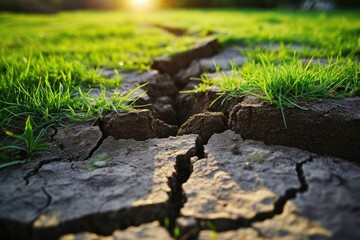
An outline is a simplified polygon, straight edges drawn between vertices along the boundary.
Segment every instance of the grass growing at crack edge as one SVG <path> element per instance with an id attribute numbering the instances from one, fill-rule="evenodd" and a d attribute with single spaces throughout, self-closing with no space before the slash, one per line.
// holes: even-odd
<path id="1" fill-rule="evenodd" d="M 1 166 L 5 167 L 15 164 L 25 162 L 19 159 L 18 153 L 14 154 L 14 150 L 25 151 L 26 153 L 24 157 L 29 157 L 32 152 L 44 147 L 40 142 L 41 138 L 44 134 L 47 127 L 53 124 L 65 124 L 70 121 L 74 122 L 91 120 L 102 116 L 109 111 L 120 112 L 127 111 L 131 109 L 133 105 L 140 96 L 136 98 L 132 97 L 135 92 L 145 85 L 141 85 L 126 94 L 121 94 L 115 90 L 113 94 L 108 94 L 106 88 L 100 86 L 98 94 L 93 94 L 92 90 L 88 91 L 84 91 L 81 87 L 74 87 L 67 84 L 57 83 L 54 84 L 50 83 L 48 75 L 44 75 L 40 74 L 37 84 L 29 84 L 23 79 L 19 80 L 15 79 L 12 84 L 12 94 L 3 99 L 7 100 L 0 100 L 0 105 L 4 106 L 0 111 L 1 121 L 1 126 L 8 126 L 15 129 L 24 119 L 28 115 L 23 135 L 18 135 L 12 132 L 5 130 L 1 133 L 26 143 L 27 146 L 25 150 L 20 142 L 15 142 L 8 144 L 9 141 L 0 142 L 0 148 Z M 30 124 L 30 116 L 36 119 L 34 127 Z M 38 131 L 41 129 L 39 134 L 35 139 L 33 136 L 33 131 Z M 1 94 L 5 94 L 4 90 Z"/>
<path id="2" fill-rule="evenodd" d="M 280 66 L 285 64 L 278 64 L 277 59 L 291 60 L 293 48 L 303 57 L 314 56 L 318 58 L 338 55 L 357 58 L 360 52 L 358 37 L 360 27 L 359 14 L 354 11 L 308 12 L 237 10 L 168 10 L 134 14 L 122 11 L 104 12 L 66 12 L 53 15 L 48 15 L 0 13 L 0 98 L 0 147 L 9 144 L 4 128 L 9 129 L 18 135 L 22 133 L 27 116 L 31 116 L 34 133 L 54 123 L 66 123 L 70 120 L 78 121 L 93 119 L 108 111 L 126 111 L 131 105 L 130 97 L 117 94 L 108 98 L 108 91 L 102 87 L 98 98 L 93 97 L 95 92 L 85 91 L 101 84 L 105 87 L 117 87 L 121 82 L 122 78 L 106 79 L 101 75 L 99 69 L 118 69 L 120 73 L 131 70 L 143 70 L 150 69 L 153 57 L 166 56 L 183 51 L 206 39 L 209 33 L 218 38 L 222 45 L 240 44 L 247 57 L 256 60 L 256 64 L 261 65 L 261 59 L 257 58 L 259 52 L 264 52 L 264 48 L 258 45 L 274 45 L 266 50 L 270 61 L 275 61 L 274 66 Z M 237 73 L 242 69 L 236 69 L 233 80 L 223 91 L 230 96 L 238 94 L 259 93 L 260 86 L 251 89 L 250 82 L 238 87 L 236 78 L 246 80 L 246 75 Z M 285 95 L 286 89 L 282 89 L 278 95 L 264 91 L 262 97 L 285 104 L 294 98 Z M 153 25 L 166 23 L 166 26 L 184 28 L 188 34 L 180 37 L 171 35 Z M 348 87 L 356 93 L 356 82 Z M 251 74 L 251 64 L 247 62 L 249 79 Z M 266 67 L 272 68 L 267 64 L 262 67 L 264 72 Z M 340 95 L 345 91 L 339 90 L 336 94 Z"/>
<path id="3" fill-rule="evenodd" d="M 360 70 L 360 65 L 358 61 L 354 61 L 340 57 L 335 59 L 329 58 L 328 64 L 324 65 L 314 60 L 306 61 L 295 56 L 289 61 L 272 62 L 266 55 L 260 55 L 260 64 L 253 61 L 245 63 L 242 67 L 233 66 L 230 74 L 220 73 L 220 79 L 213 79 L 206 76 L 202 77 L 202 83 L 193 91 L 197 92 L 212 89 L 219 91 L 219 95 L 227 98 L 251 95 L 267 101 L 271 104 L 279 106 L 283 119 L 285 127 L 287 127 L 284 111 L 284 106 L 292 106 L 307 110 L 304 107 L 298 104 L 298 100 L 319 101 L 329 98 L 337 98 L 360 95 L 360 82 L 359 78 Z"/>
<path id="4" fill-rule="evenodd" d="M 13 151 L 17 151 L 16 155 L 22 155 L 27 158 L 31 156 L 35 152 L 52 145 L 49 143 L 42 143 L 41 140 L 45 133 L 45 129 L 41 129 L 41 131 L 36 135 L 38 136 L 34 136 L 34 131 L 31 122 L 31 117 L 28 115 L 25 125 L 24 133 L 21 135 L 17 135 L 10 131 L 6 130 L 5 129 L 5 133 L 9 136 L 15 139 L 19 142 L 19 145 L 9 145 L 0 147 L 0 155 L 2 159 L 10 158 L 3 152 L 8 150 Z M 0 169 L 17 164 L 21 164 L 27 161 L 23 160 L 15 160 L 17 161 L 12 161 L 1 163 L 0 161 Z"/>

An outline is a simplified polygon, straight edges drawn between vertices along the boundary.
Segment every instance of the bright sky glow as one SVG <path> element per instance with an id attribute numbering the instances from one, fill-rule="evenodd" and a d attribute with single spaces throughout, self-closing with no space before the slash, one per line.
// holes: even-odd
<path id="1" fill-rule="evenodd" d="M 154 8 L 154 0 L 128 0 L 129 5 L 130 9 L 132 9 L 136 11 L 140 11 L 149 10 Z"/>
<path id="2" fill-rule="evenodd" d="M 146 0 L 134 0 L 136 5 L 144 5 L 146 2 Z"/>

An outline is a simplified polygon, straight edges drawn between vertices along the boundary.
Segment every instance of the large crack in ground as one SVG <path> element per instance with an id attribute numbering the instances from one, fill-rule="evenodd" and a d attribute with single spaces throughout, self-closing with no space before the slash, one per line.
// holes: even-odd
<path id="1" fill-rule="evenodd" d="M 204 150 L 204 146 L 201 139 L 197 138 L 194 154 L 177 156 L 176 163 L 174 167 L 176 171 L 169 179 L 168 183 L 171 190 L 169 194 L 170 198 L 168 204 L 168 216 L 164 219 L 160 219 L 160 224 L 167 229 L 172 237 L 178 238 L 184 235 L 180 232 L 176 232 L 178 227 L 176 223 L 177 220 L 180 215 L 180 211 L 186 201 L 186 196 L 184 191 L 182 185 L 187 182 L 191 175 L 192 171 L 192 163 L 191 158 L 195 157 L 199 158 L 203 158 L 205 155 Z"/>
<path id="2" fill-rule="evenodd" d="M 263 221 L 268 220 L 266 219 L 271 219 L 277 215 L 278 215 L 282 214 L 285 206 L 288 201 L 296 198 L 297 194 L 299 194 L 303 193 L 307 191 L 309 187 L 305 177 L 303 169 L 303 165 L 314 160 L 312 158 L 311 156 L 310 158 L 306 160 L 299 163 L 296 163 L 296 169 L 298 180 L 300 184 L 300 188 L 291 188 L 286 190 L 284 194 L 285 195 L 280 196 L 276 202 L 274 204 L 274 210 L 272 211 L 267 212 L 259 213 L 253 217 L 254 218 L 248 220 L 249 224 L 248 226 L 256 222 Z"/>
<path id="3" fill-rule="evenodd" d="M 254 217 L 250 218 L 242 218 L 242 217 L 235 219 L 225 218 L 211 219 L 207 219 L 195 218 L 197 224 L 193 224 L 189 229 L 185 229 L 186 232 L 180 233 L 179 239 L 196 239 L 198 233 L 204 230 L 210 230 L 218 232 L 222 232 L 241 229 L 244 228 L 254 228 L 253 225 L 255 223 L 261 222 L 272 219 L 277 216 L 282 214 L 285 206 L 289 201 L 295 199 L 298 194 L 305 193 L 309 187 L 304 174 L 303 167 L 306 164 L 313 161 L 312 156 L 310 158 L 299 163 L 296 163 L 295 167 L 297 175 L 298 181 L 300 185 L 298 188 L 292 188 L 285 190 L 284 194 L 278 197 L 278 199 L 274 202 L 273 206 L 273 210 L 269 211 L 261 212 L 257 213 Z M 184 194 L 182 197 L 182 201 L 186 201 L 186 197 Z"/>
<path id="4" fill-rule="evenodd" d="M 135 221 L 125 220 L 134 212 L 113 211 L 93 213 L 61 223 L 59 226 L 47 228 L 42 230 L 32 228 L 31 238 L 38 239 L 44 237 L 56 238 L 67 233 L 77 233 L 85 231 L 106 235 L 111 235 L 113 231 L 143 224 L 153 221 L 159 222 L 162 227 L 166 229 L 173 238 L 182 239 L 195 239 L 202 230 L 213 230 L 215 225 L 218 232 L 248 228 L 256 229 L 253 224 L 270 220 L 282 214 L 287 203 L 299 195 L 308 191 L 309 187 L 303 168 L 307 164 L 313 161 L 312 157 L 296 164 L 295 169 L 300 187 L 284 189 L 284 193 L 277 198 L 273 205 L 273 210 L 259 212 L 250 218 L 240 217 L 236 219 L 224 218 L 211 219 L 203 218 L 194 218 L 195 222 L 185 229 L 177 221 L 183 217 L 181 212 L 187 199 L 183 186 L 191 177 L 194 161 L 190 158 L 195 157 L 199 160 L 206 160 L 208 156 L 205 156 L 204 145 L 214 133 L 221 132 L 230 128 L 227 124 L 228 118 L 226 114 L 212 122 L 222 124 L 222 117 L 227 121 L 219 128 L 210 128 L 211 124 L 200 116 L 198 121 L 194 120 L 195 124 L 202 124 L 199 128 L 202 132 L 196 132 L 199 136 L 194 147 L 185 154 L 176 155 L 175 171 L 168 179 L 168 185 L 170 189 L 168 193 L 169 200 L 160 207 L 166 208 L 166 215 L 160 214 L 152 216 L 140 216 Z M 192 55 L 186 52 L 168 60 L 156 63 L 159 71 L 165 71 L 169 66 L 169 77 L 175 82 L 182 70 L 189 67 L 193 59 L 187 59 L 185 63 L 171 65 L 181 59 Z M 100 129 L 101 135 L 85 155 L 75 159 L 87 162 L 102 148 L 103 144 L 109 137 L 109 129 L 104 129 L 104 118 L 97 120 L 96 126 Z M 140 140 L 156 138 L 165 138 L 175 134 L 170 127 L 162 122 L 158 125 L 159 119 L 151 116 L 149 125 L 156 133 L 150 132 L 149 137 L 138 135 L 145 138 Z M 194 110 L 184 109 L 190 106 L 176 103 L 172 106 L 176 112 L 176 122 L 181 126 L 188 117 L 207 109 L 206 104 Z M 30 178 L 36 175 L 47 164 L 62 161 L 61 158 L 54 157 L 40 162 L 32 170 L 27 172 L 23 178 L 25 185 L 29 185 Z M 52 204 L 53 196 L 48 189 L 43 186 L 39 189 L 46 198 L 44 205 L 37 211 L 43 213 Z M 181 91 L 187 87 L 181 83 L 177 85 L 178 93 L 174 96 L 164 96 L 178 99 Z M 50 136 L 52 143 L 56 142 L 57 128 L 54 128 L 54 133 Z M 103 220 L 110 217 L 112 224 L 103 227 Z M 137 167 L 122 161 L 118 161 L 125 166 L 135 169 Z M 76 171 L 76 161 L 71 161 L 71 171 Z M 218 50 L 214 50 L 211 54 L 206 53 L 203 57 L 213 56 Z M 128 148 L 124 156 L 126 158 L 133 152 Z M 144 206 L 138 206 L 140 212 L 147 213 Z M 183 129 L 185 134 L 194 133 L 190 126 L 188 132 Z M 234 155 L 239 154 L 242 149 L 235 148 Z M 164 135 L 158 133 L 166 127 L 167 131 Z M 250 107 L 250 122 L 253 115 L 253 109 Z M 109 202 L 116 200 L 118 196 L 109 198 Z M 194 76 L 200 76 L 205 71 L 197 72 Z M 172 117 L 163 115 L 163 121 Z M 206 46 L 211 49 L 214 43 Z M 109 203 L 103 202 L 100 208 Z M 210 119 L 215 119 L 214 115 L 210 115 Z M 253 127 L 253 122 L 247 124 Z M 325 115 L 334 110 L 330 109 Z M 144 113 L 140 112 L 137 116 Z M 152 102 L 156 101 L 155 97 Z"/>
<path id="5" fill-rule="evenodd" d="M 169 219 L 171 224 L 166 227 L 168 229 L 173 226 L 183 202 L 183 193 L 181 187 L 182 183 L 186 182 L 190 175 L 191 171 L 190 159 L 195 156 L 203 157 L 203 147 L 199 139 L 194 135 L 174 138 L 168 143 L 164 140 L 149 139 L 149 141 L 118 140 L 113 140 L 116 147 L 131 141 L 130 146 L 123 146 L 119 158 L 116 158 L 116 164 L 120 165 L 124 168 L 129 167 L 143 175 L 148 175 L 152 173 L 142 171 L 141 156 L 143 151 L 148 151 L 158 145 L 163 146 L 158 150 L 163 159 L 155 160 L 164 165 L 161 167 L 167 169 L 172 163 L 172 158 L 176 159 L 174 163 L 174 173 L 168 180 L 168 184 L 170 189 L 168 202 L 161 202 L 148 193 L 144 192 L 144 200 L 138 199 L 143 203 L 129 206 L 125 208 L 118 208 L 111 210 L 105 210 L 110 202 L 122 201 L 124 195 L 134 195 L 133 186 L 121 191 L 121 196 L 111 194 L 97 211 L 75 217 L 65 217 L 70 213 L 58 212 L 58 216 L 54 214 L 61 205 L 59 196 L 53 197 L 54 187 L 52 184 L 58 184 L 56 179 L 54 183 L 48 183 L 46 179 L 51 178 L 60 179 L 61 172 L 56 173 L 60 176 L 49 176 L 47 172 L 53 168 L 51 166 L 43 171 L 40 178 L 33 184 L 39 184 L 43 181 L 45 181 L 40 189 L 45 198 L 44 202 L 37 211 L 38 216 L 28 227 L 32 233 L 25 239 L 56 239 L 60 236 L 71 233 L 90 232 L 103 235 L 110 235 L 116 230 L 126 229 L 132 226 L 137 226 L 151 222 L 156 221 L 164 223 L 164 219 Z M 71 163 L 72 170 L 77 169 L 75 174 L 86 177 L 88 173 L 84 172 L 83 167 L 90 160 L 82 160 L 84 161 L 62 162 L 54 165 L 56 171 L 62 171 L 58 168 L 68 168 Z M 94 152 L 97 155 L 99 150 L 107 152 L 106 147 L 103 142 Z M 123 157 L 137 159 L 133 164 L 121 160 Z M 160 196 L 163 188 L 165 187 L 161 186 L 157 187 L 153 187 L 152 191 L 159 191 Z M 146 162 L 151 162 L 156 159 L 154 155 Z M 134 184 L 146 185 L 148 182 L 140 182 Z M 33 174 L 37 174 L 41 170 L 40 166 Z M 81 178 L 71 180 L 76 184 Z M 64 214 L 65 219 L 60 220 L 62 214 Z M 175 152 L 180 152 L 176 156 L 172 156 Z M 105 145 L 109 146 L 109 139 Z M 109 171 L 110 176 L 114 169 Z M 180 145 L 185 143 L 185 147 Z M 175 150 L 178 148 L 183 150 Z M 88 181 L 92 181 L 91 177 Z M 152 184 L 160 184 L 156 182 Z M 121 181 L 117 184 L 122 184 Z"/>
<path id="6" fill-rule="evenodd" d="M 45 205 L 40 209 L 39 208 L 39 213 L 44 212 L 50 205 L 52 201 L 52 197 L 48 191 L 47 191 L 45 186 L 41 187 L 41 189 L 44 194 L 45 195 L 47 200 L 46 201 Z"/>
<path id="7" fill-rule="evenodd" d="M 101 146 L 103 144 L 104 140 L 108 138 L 108 134 L 106 133 L 104 129 L 103 122 L 99 119 L 96 124 L 100 129 L 101 133 L 101 137 L 98 140 L 95 147 L 89 151 L 89 153 L 85 159 L 85 160 L 89 160 L 93 155 Z"/>

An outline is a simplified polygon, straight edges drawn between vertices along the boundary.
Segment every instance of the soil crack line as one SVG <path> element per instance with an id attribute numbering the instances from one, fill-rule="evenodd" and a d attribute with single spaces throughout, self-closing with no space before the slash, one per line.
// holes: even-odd
<path id="1" fill-rule="evenodd" d="M 102 134 L 100 139 L 98 141 L 95 147 L 90 151 L 88 155 L 84 160 L 85 161 L 90 159 L 93 155 L 101 146 L 105 139 L 107 139 L 108 135 L 108 133 L 107 135 L 104 129 L 103 123 L 100 119 L 98 125 L 99 126 L 101 133 Z"/>
<path id="2" fill-rule="evenodd" d="M 284 195 L 280 196 L 278 200 L 274 203 L 274 210 L 267 212 L 260 213 L 256 214 L 253 218 L 249 219 L 249 225 L 250 225 L 256 222 L 261 222 L 266 220 L 271 219 L 277 215 L 283 214 L 282 213 L 287 202 L 292 199 L 295 199 L 297 195 L 303 193 L 307 191 L 309 187 L 305 177 L 303 169 L 303 165 L 308 163 L 309 162 L 313 161 L 313 157 L 309 157 L 308 159 L 296 164 L 296 166 L 295 166 L 298 179 L 300 186 L 299 188 L 291 188 L 286 190 Z"/>
<path id="3" fill-rule="evenodd" d="M 40 161 L 40 163 L 26 174 L 23 178 L 24 182 L 25 180 L 25 185 L 28 185 L 30 177 L 31 177 L 37 174 L 44 165 L 59 161 L 61 161 L 61 158 L 53 158 L 51 159 Z"/>
<path id="4" fill-rule="evenodd" d="M 175 230 L 176 226 L 176 221 L 180 214 L 181 209 L 184 205 L 187 200 L 182 185 L 187 182 L 191 175 L 193 169 L 193 165 L 191 159 L 192 157 L 203 158 L 205 154 L 204 151 L 204 146 L 199 136 L 196 141 L 196 145 L 194 149 L 190 150 L 187 154 L 183 155 L 176 156 L 176 163 L 174 167 L 176 171 L 170 178 L 169 176 L 168 182 L 171 192 L 169 193 L 170 197 L 168 204 L 168 220 L 162 219 L 159 223 L 166 228 L 169 232 L 172 237 L 178 238 L 181 236 L 176 236 Z"/>
<path id="5" fill-rule="evenodd" d="M 302 166 L 313 161 L 313 157 L 309 157 L 309 158 L 299 163 L 296 163 L 295 167 L 300 187 L 287 189 L 284 194 L 277 199 L 274 204 L 274 209 L 270 211 L 262 212 L 257 213 L 254 217 L 248 219 L 246 218 L 239 218 L 235 220 L 227 219 L 216 219 L 212 220 L 202 219 L 197 219 L 198 224 L 202 230 L 209 230 L 209 223 L 219 227 L 216 230 L 220 232 L 239 229 L 252 227 L 252 223 L 261 222 L 271 219 L 278 215 L 282 214 L 282 213 L 287 202 L 291 200 L 296 198 L 297 194 L 305 193 L 308 190 L 309 186 L 306 180 Z"/>
<path id="6" fill-rule="evenodd" d="M 45 205 L 41 210 L 40 208 L 39 213 L 43 212 L 45 209 L 49 207 L 52 201 L 52 197 L 48 191 L 47 191 L 45 187 L 42 187 L 41 189 L 43 193 L 44 193 L 47 198 L 47 200 Z"/>

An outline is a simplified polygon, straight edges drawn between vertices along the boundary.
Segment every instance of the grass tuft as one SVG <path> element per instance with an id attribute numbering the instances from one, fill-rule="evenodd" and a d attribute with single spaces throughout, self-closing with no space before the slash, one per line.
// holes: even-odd
<path id="1" fill-rule="evenodd" d="M 295 55 L 291 61 L 281 61 L 277 63 L 272 62 L 266 55 L 259 56 L 260 63 L 254 60 L 246 63 L 241 67 L 233 66 L 230 76 L 220 72 L 220 80 L 210 79 L 206 76 L 202 77 L 202 82 L 195 91 L 205 91 L 211 89 L 218 89 L 220 96 L 234 97 L 238 97 L 246 95 L 251 95 L 267 101 L 271 104 L 279 105 L 282 116 L 286 127 L 286 123 L 283 108 L 285 106 L 293 106 L 305 109 L 297 103 L 302 100 L 311 101 L 320 101 L 329 98 L 339 98 L 360 95 L 360 79 L 359 81 L 360 66 L 359 62 L 355 62 L 350 59 L 339 57 L 335 59 L 329 58 L 328 63 L 324 65 L 318 61 L 313 59 L 304 61 Z"/>

